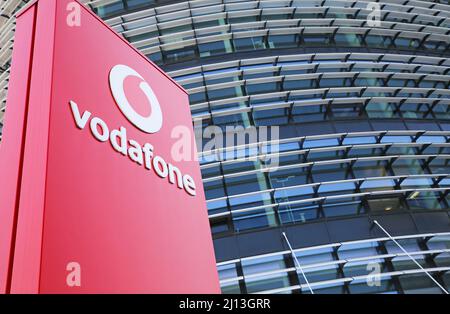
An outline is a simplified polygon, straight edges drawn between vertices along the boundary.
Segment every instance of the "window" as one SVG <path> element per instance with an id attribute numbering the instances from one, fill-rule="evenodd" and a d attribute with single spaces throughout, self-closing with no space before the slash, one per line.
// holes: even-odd
<path id="1" fill-rule="evenodd" d="M 213 89 L 209 88 L 208 91 L 208 96 L 210 101 L 218 100 L 222 99 L 235 97 L 242 96 L 243 94 L 242 90 L 242 86 L 239 85 L 234 87 L 222 88 Z"/>
<path id="2" fill-rule="evenodd" d="M 387 241 L 385 244 L 386 249 L 389 254 L 400 254 L 400 256 L 394 257 L 391 262 L 393 266 L 396 271 L 415 269 L 418 269 L 417 265 L 406 255 L 403 252 L 396 244 L 391 241 Z M 413 254 L 422 251 L 417 239 L 401 239 L 397 242 L 411 255 L 413 255 L 414 259 L 424 268 L 435 267 L 425 259 L 425 255 L 421 254 Z"/>
<path id="3" fill-rule="evenodd" d="M 293 34 L 288 34 L 290 35 L 269 35 L 268 39 L 269 47 L 270 48 L 287 48 L 296 47 L 297 45 L 297 35 Z"/>
<path id="4" fill-rule="evenodd" d="M 353 172 L 356 178 L 374 177 L 378 177 L 385 176 L 389 175 L 387 170 L 386 169 L 386 165 L 384 161 L 370 161 L 358 160 L 353 167 Z"/>
<path id="5" fill-rule="evenodd" d="M 392 41 L 391 38 L 382 36 L 374 35 L 369 35 L 365 37 L 365 40 L 368 45 L 368 46 L 380 48 L 388 48 L 392 45 Z"/>
<path id="6" fill-rule="evenodd" d="M 236 51 L 240 52 L 243 51 L 248 51 L 255 50 L 263 49 L 267 48 L 263 40 L 263 37 L 251 37 L 249 38 L 238 38 L 233 40 Z"/>
<path id="7" fill-rule="evenodd" d="M 400 211 L 405 209 L 400 199 L 398 198 L 382 198 L 378 199 L 371 199 L 367 200 L 367 202 L 371 212 L 376 213 L 380 213 L 382 212 L 387 213 L 396 211 Z"/>
<path id="8" fill-rule="evenodd" d="M 211 220 L 210 221 L 210 225 L 212 234 L 217 234 L 227 232 L 231 231 L 230 230 L 227 219 L 213 219 Z"/>
<path id="9" fill-rule="evenodd" d="M 403 175 L 420 174 L 424 174 L 425 172 L 421 164 L 421 161 L 417 159 L 397 159 L 392 165 L 392 169 L 396 176 L 397 175 Z"/>
<path id="10" fill-rule="evenodd" d="M 256 206 L 260 206 L 264 205 L 271 204 L 271 198 L 270 193 L 256 193 L 252 194 L 244 194 L 238 197 L 233 197 L 229 199 L 230 204 L 233 208 L 234 210 L 243 208 L 247 208 Z"/>
<path id="11" fill-rule="evenodd" d="M 311 46 L 324 46 L 329 44 L 330 42 L 330 35 L 326 34 L 303 34 L 301 38 L 303 42 L 304 45 Z"/>
<path id="12" fill-rule="evenodd" d="M 225 192 L 223 184 L 220 180 L 216 180 L 216 181 L 205 182 L 204 184 L 205 194 L 207 199 L 211 199 L 218 198 L 225 196 Z"/>
<path id="13" fill-rule="evenodd" d="M 368 293 L 373 294 L 397 294 L 398 291 L 393 279 L 390 277 L 381 277 L 380 285 L 368 285 L 366 279 L 352 281 L 348 287 L 351 294 L 364 294 Z"/>
<path id="14" fill-rule="evenodd" d="M 222 281 L 227 280 L 227 282 L 226 283 L 222 283 L 221 286 L 222 293 L 227 294 L 241 293 L 238 279 L 234 280 L 231 279 L 238 277 L 238 275 L 237 268 L 235 263 L 229 263 L 231 264 L 220 265 L 217 267 L 219 278 Z"/>
<path id="15" fill-rule="evenodd" d="M 207 43 L 199 44 L 198 47 L 200 55 L 201 58 L 206 57 L 208 57 L 222 54 L 232 52 L 232 49 L 231 44 L 228 40 L 226 41 L 220 41 Z"/>
<path id="16" fill-rule="evenodd" d="M 324 165 L 317 165 L 313 167 L 312 173 L 313 181 L 317 183 L 318 182 L 324 182 L 340 180 L 348 179 L 349 176 L 348 171 L 348 164 L 326 164 Z"/>
<path id="17" fill-rule="evenodd" d="M 417 274 L 400 276 L 399 279 L 400 283 L 405 294 L 439 294 L 444 293 L 440 289 L 426 274 L 422 273 L 423 274 Z"/>
<path id="18" fill-rule="evenodd" d="M 280 84 L 276 81 L 271 81 L 273 82 L 262 83 L 248 84 L 246 85 L 247 93 L 250 94 L 269 93 L 273 92 L 280 91 Z"/>
<path id="19" fill-rule="evenodd" d="M 120 13 L 124 11 L 124 6 L 123 1 L 117 1 L 110 4 L 104 5 L 103 5 L 97 8 L 97 12 L 96 12 L 99 16 L 103 18 L 114 15 Z"/>
<path id="20" fill-rule="evenodd" d="M 314 80 L 306 79 L 301 79 L 293 80 L 287 79 L 284 81 L 283 88 L 285 90 L 289 90 L 306 89 L 310 89 L 315 88 L 315 82 Z"/>
<path id="21" fill-rule="evenodd" d="M 233 217 L 233 222 L 235 227 L 235 231 L 238 232 L 243 231 L 249 229 L 253 229 L 265 227 L 276 226 L 277 222 L 275 218 L 274 210 L 271 208 L 264 208 L 260 209 L 242 212 L 232 213 Z"/>
<path id="22" fill-rule="evenodd" d="M 351 215 L 362 214 L 366 212 L 360 200 L 358 200 L 355 198 L 349 198 L 347 199 L 340 199 L 337 201 L 330 201 L 324 204 L 323 205 L 323 210 L 326 217 L 335 217 L 340 216 Z"/>
<path id="23" fill-rule="evenodd" d="M 378 242 L 353 242 L 355 243 L 349 242 L 351 243 L 345 243 L 341 246 L 339 248 L 337 252 L 340 260 L 344 260 L 353 259 L 363 257 L 367 257 L 374 256 L 378 255 Z"/>
<path id="24" fill-rule="evenodd" d="M 285 269 L 286 267 L 283 255 L 278 255 L 274 256 L 262 257 L 257 259 L 243 260 L 242 265 L 244 276 L 248 276 L 256 274 L 261 274 L 261 276 L 246 278 L 246 282 L 247 292 L 250 293 L 267 290 L 286 287 L 290 285 L 287 273 L 284 272 L 272 274 L 269 272 Z M 269 273 L 265 275 L 264 273 Z"/>
<path id="25" fill-rule="evenodd" d="M 252 174 L 234 177 L 226 178 L 225 181 L 226 185 L 229 195 L 241 194 L 255 191 L 264 190 L 267 188 L 265 180 L 263 174 L 258 173 L 256 174 Z"/>
<path id="26" fill-rule="evenodd" d="M 411 193 L 406 199 L 406 201 L 410 209 L 415 211 L 426 210 L 444 210 L 449 208 L 445 205 L 445 203 L 441 197 L 440 193 L 436 192 L 426 191 L 420 192 L 416 191 Z"/>
<path id="27" fill-rule="evenodd" d="M 269 172 L 269 177 L 272 188 L 277 188 L 289 186 L 299 185 L 307 183 L 307 172 L 306 174 L 307 169 L 303 168 L 297 168 L 280 170 Z"/>
<path id="28" fill-rule="evenodd" d="M 314 267 L 309 267 L 304 270 L 305 275 L 309 282 L 314 282 L 330 280 L 337 279 L 341 277 L 339 269 L 339 265 L 335 264 L 330 265 Z M 306 284 L 304 277 L 299 270 L 297 274 L 301 285 Z"/>
<path id="29" fill-rule="evenodd" d="M 195 47 L 185 47 L 183 48 L 164 51 L 163 52 L 164 57 L 167 63 L 174 63 L 186 61 L 194 59 L 196 55 Z"/>

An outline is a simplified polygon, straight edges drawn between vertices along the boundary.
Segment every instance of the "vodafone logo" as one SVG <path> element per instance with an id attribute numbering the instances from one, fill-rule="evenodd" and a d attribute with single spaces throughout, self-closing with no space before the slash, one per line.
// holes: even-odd
<path id="1" fill-rule="evenodd" d="M 109 75 L 109 82 L 112 93 L 116 103 L 122 112 L 131 123 L 144 132 L 149 133 L 156 133 L 162 128 L 163 118 L 161 108 L 158 99 L 150 86 L 138 72 L 128 66 L 119 64 L 112 68 Z M 138 85 L 147 98 L 150 106 L 150 114 L 147 116 L 143 116 L 135 110 L 127 99 L 124 84 L 125 86 L 125 80 L 129 77 L 137 77 L 143 81 Z"/>
<path id="2" fill-rule="evenodd" d="M 157 150 L 152 144 L 139 142 L 135 139 L 131 139 L 127 130 L 124 126 L 117 127 L 113 127 L 106 121 L 87 110 L 82 111 L 74 100 L 70 100 L 69 104 L 76 127 L 81 130 L 89 128 L 93 137 L 98 141 L 104 143 L 109 142 L 114 150 L 124 156 L 127 156 L 132 162 L 153 173 L 180 189 L 184 190 L 191 196 L 196 196 L 196 185 L 192 176 L 188 174 L 183 173 L 180 168 L 168 161 L 164 157 L 157 154 Z M 140 74 L 128 66 L 122 65 L 116 65 L 111 70 L 109 74 L 109 83 L 115 101 L 122 112 L 133 125 L 144 132 L 149 133 L 156 133 L 161 129 L 163 121 L 162 113 L 158 99 L 149 85 Z M 125 89 L 125 80 L 130 77 L 138 78 L 141 81 L 139 87 L 148 100 L 149 108 L 150 113 L 146 116 L 139 113 L 134 109 L 126 97 Z M 116 111 L 113 107 L 111 110 Z"/>

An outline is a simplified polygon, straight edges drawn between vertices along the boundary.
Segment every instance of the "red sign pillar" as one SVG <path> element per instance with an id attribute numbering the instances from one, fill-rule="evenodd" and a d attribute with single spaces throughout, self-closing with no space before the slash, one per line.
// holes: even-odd
<path id="1" fill-rule="evenodd" d="M 175 147 L 179 139 L 173 136 L 181 130 L 186 131 L 191 144 L 195 145 L 188 99 L 185 91 L 92 13 L 77 2 L 66 0 L 39 0 L 18 14 L 6 116 L 0 155 L 3 174 L 0 189 L 0 291 L 7 293 L 220 293 L 212 242 L 198 161 L 177 158 Z"/>

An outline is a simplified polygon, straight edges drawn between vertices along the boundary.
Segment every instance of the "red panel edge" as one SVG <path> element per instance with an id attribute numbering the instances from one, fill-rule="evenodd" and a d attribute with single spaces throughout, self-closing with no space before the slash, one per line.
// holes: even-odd
<path id="1" fill-rule="evenodd" d="M 35 6 L 35 4 L 40 0 L 33 0 L 29 2 L 17 12 L 16 13 L 16 18 L 18 18 L 24 14 L 30 9 Z"/>
<path id="2" fill-rule="evenodd" d="M 15 232 L 22 171 L 24 137 L 25 137 L 29 83 L 29 78 L 32 60 L 33 36 L 29 36 L 34 33 L 34 27 L 35 9 L 27 10 L 17 21 L 10 79 L 8 89 L 7 110 L 5 114 L 5 124 L 3 130 L 3 140 L 0 147 L 0 164 L 4 166 L 2 170 L 2 180 L 0 180 L 0 293 L 8 293 L 9 289 L 15 236 Z"/>
<path id="3" fill-rule="evenodd" d="M 37 1 L 35 7 L 35 28 L 32 69 L 29 79 L 29 96 L 27 122 L 23 158 L 22 181 L 20 195 L 15 246 L 11 280 L 11 293 L 39 293 L 41 260 L 43 226 L 47 164 L 48 139 L 50 115 L 55 30 L 56 10 L 57 0 Z"/>
<path id="4" fill-rule="evenodd" d="M 72 0 L 75 2 L 79 3 L 82 8 L 95 18 L 101 23 L 110 31 L 122 41 L 125 43 L 141 57 L 143 58 L 156 69 L 162 74 L 166 77 L 176 86 L 180 89 L 187 95 L 189 95 L 187 91 L 171 77 L 158 66 L 143 54 L 129 42 L 115 31 L 103 20 L 93 12 L 90 10 L 82 3 L 78 0 Z M 38 1 L 40 0 L 35 0 Z"/>

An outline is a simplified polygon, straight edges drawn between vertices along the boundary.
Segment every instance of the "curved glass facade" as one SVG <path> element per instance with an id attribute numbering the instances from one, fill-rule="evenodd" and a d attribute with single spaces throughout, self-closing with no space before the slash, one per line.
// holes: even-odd
<path id="1" fill-rule="evenodd" d="M 448 1 L 387 0 L 376 2 L 349 0 L 197 0 L 193 1 L 87 0 L 82 1 L 150 59 L 160 66 L 189 92 L 194 125 L 199 134 L 210 126 L 226 131 L 227 126 L 261 127 L 279 126 L 279 141 L 270 139 L 247 145 L 203 150 L 199 155 L 223 293 L 310 293 L 297 261 L 315 293 L 442 293 L 440 289 L 372 220 L 380 222 L 411 255 L 446 289 L 450 289 L 450 90 L 450 6 Z M 7 18 L 0 19 L 0 110 L 5 110 L 9 66 L 14 32 L 13 14 L 23 2 L 12 0 L 0 13 Z M 276 155 L 278 166 L 272 166 L 266 161 Z M 378 24 L 373 24 L 374 9 L 378 8 Z M 289 249 L 282 233 L 287 235 L 294 252 Z M 376 282 L 371 282 L 375 271 L 378 275 Z"/>

